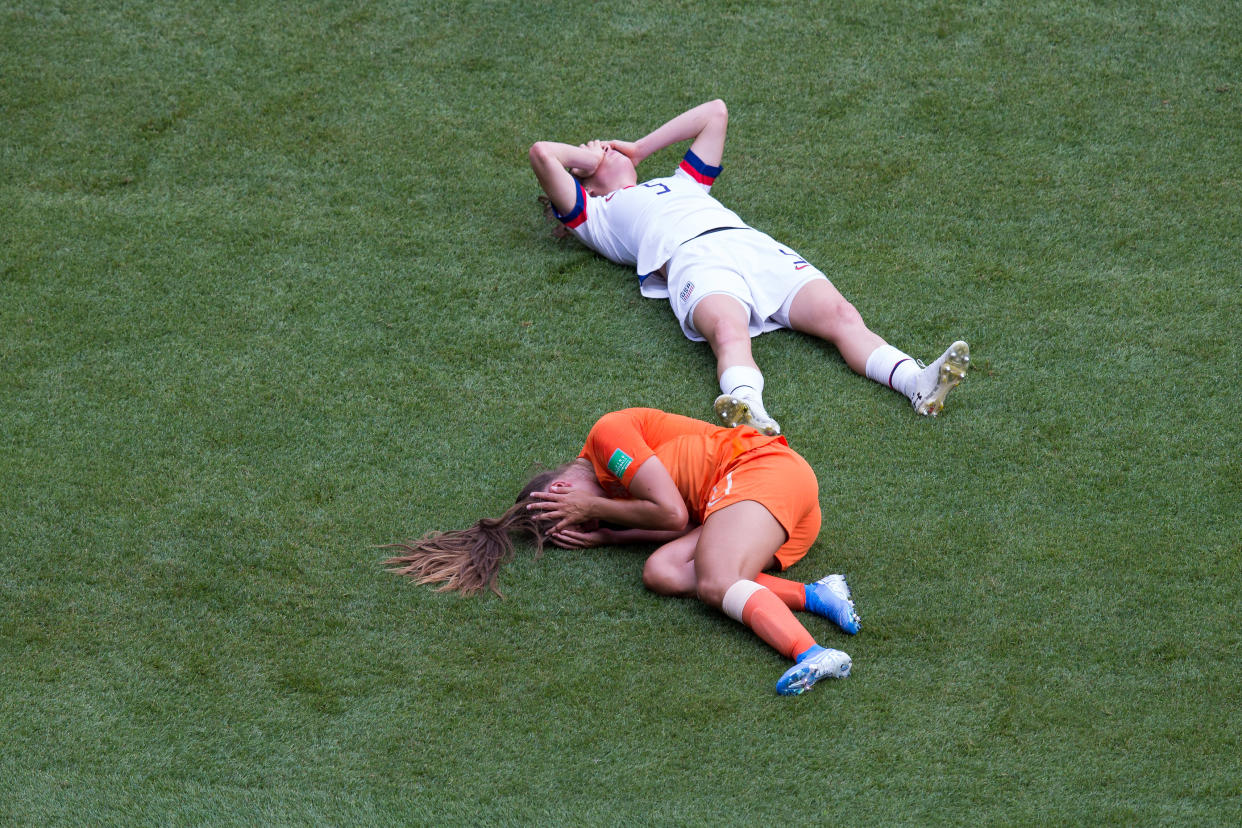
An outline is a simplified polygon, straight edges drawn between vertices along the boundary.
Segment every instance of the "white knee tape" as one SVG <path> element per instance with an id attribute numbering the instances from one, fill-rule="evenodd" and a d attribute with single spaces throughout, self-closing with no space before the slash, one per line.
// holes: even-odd
<path id="1" fill-rule="evenodd" d="M 728 616 L 741 623 L 743 608 L 751 596 L 757 591 L 764 588 L 759 584 L 750 580 L 738 580 L 725 593 L 722 603 L 722 609 Z"/>

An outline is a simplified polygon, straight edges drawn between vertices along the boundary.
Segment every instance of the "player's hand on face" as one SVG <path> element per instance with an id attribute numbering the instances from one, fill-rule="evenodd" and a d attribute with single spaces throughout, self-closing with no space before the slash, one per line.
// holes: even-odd
<path id="1" fill-rule="evenodd" d="M 589 177 L 597 170 L 604 156 L 606 148 L 606 143 L 597 139 L 579 145 L 579 148 L 591 152 L 592 158 L 588 165 L 581 165 L 573 168 L 569 171 L 576 176 L 581 177 Z"/>
<path id="2" fill-rule="evenodd" d="M 605 142 L 609 148 L 622 154 L 629 158 L 637 167 L 638 161 L 636 157 L 638 152 L 637 144 L 634 142 L 618 140 L 613 140 Z"/>
<path id="3" fill-rule="evenodd" d="M 549 540 L 558 547 L 569 549 L 587 549 L 608 544 L 608 537 L 606 531 L 597 528 L 592 530 L 586 528 L 582 525 L 574 525 L 561 530 L 550 536 Z"/>
<path id="4" fill-rule="evenodd" d="M 527 509 L 536 512 L 536 520 L 554 523 L 550 531 L 553 535 L 573 525 L 582 523 L 592 518 L 589 507 L 593 498 L 589 495 L 578 491 L 565 482 L 555 482 L 544 492 L 532 492 L 530 496 L 534 502 L 527 505 Z"/>

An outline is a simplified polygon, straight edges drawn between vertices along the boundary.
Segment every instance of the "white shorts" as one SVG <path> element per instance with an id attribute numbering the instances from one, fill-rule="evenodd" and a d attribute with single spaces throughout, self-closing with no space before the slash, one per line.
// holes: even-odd
<path id="1" fill-rule="evenodd" d="M 789 308 L 799 290 L 811 280 L 828 278 L 792 250 L 780 244 L 766 234 L 752 228 L 738 228 L 709 233 L 690 240 L 679 246 L 666 265 L 669 301 L 685 335 L 693 341 L 705 341 L 693 326 L 693 310 L 705 296 L 721 293 L 734 297 L 750 312 L 749 333 L 752 338 L 768 331 L 789 327 Z"/>

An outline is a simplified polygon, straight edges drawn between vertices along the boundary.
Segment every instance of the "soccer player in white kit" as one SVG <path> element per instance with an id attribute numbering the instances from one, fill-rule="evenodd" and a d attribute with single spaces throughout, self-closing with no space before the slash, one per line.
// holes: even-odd
<path id="1" fill-rule="evenodd" d="M 907 395 L 918 414 L 937 416 L 948 393 L 964 378 L 970 359 L 967 342 L 956 341 L 930 366 L 924 366 L 868 329 L 859 313 L 823 274 L 794 251 L 748 225 L 709 193 L 720 171 L 729 116 L 724 101 L 712 100 L 686 111 L 636 141 L 594 140 L 579 146 L 541 140 L 530 147 L 530 163 L 558 219 L 585 245 L 611 261 L 636 268 L 642 296 L 668 299 L 685 335 L 693 341 L 708 341 L 716 358 L 720 393 L 713 407 L 725 425 L 749 424 L 772 436 L 781 430 L 763 405 L 764 378 L 752 355 L 750 339 L 766 331 L 787 327 L 832 342 L 852 370 Z M 692 143 L 673 175 L 638 183 L 637 166 L 650 155 L 687 139 Z"/>

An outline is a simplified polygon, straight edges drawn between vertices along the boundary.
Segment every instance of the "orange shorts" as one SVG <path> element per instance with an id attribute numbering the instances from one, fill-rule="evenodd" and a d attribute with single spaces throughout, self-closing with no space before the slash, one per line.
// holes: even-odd
<path id="1" fill-rule="evenodd" d="M 713 512 L 742 501 L 755 501 L 764 506 L 786 530 L 787 540 L 776 552 L 776 558 L 783 571 L 805 556 L 818 537 L 822 521 L 817 478 L 812 468 L 803 458 L 783 443 L 774 442 L 741 454 L 730 464 L 711 490 L 703 514 L 703 521 Z"/>

